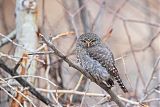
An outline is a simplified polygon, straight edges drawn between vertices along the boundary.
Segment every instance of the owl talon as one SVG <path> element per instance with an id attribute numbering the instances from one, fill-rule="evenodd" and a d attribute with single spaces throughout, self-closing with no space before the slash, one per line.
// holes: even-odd
<path id="1" fill-rule="evenodd" d="M 107 83 L 107 87 L 111 87 L 109 88 L 113 87 L 114 83 L 112 79 L 109 79 L 105 82 Z"/>

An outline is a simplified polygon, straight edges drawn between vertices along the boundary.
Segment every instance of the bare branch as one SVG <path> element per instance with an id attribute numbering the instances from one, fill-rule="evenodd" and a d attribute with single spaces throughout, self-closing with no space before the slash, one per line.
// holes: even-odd
<path id="1" fill-rule="evenodd" d="M 12 40 L 15 39 L 16 36 L 16 30 L 14 30 L 11 33 L 7 35 L 7 38 L 4 38 L 0 40 L 0 47 L 4 46 L 6 44 L 10 42 L 10 40 Z M 7 38 L 9 38 L 8 40 Z M 10 40 L 9 40 L 10 39 Z"/>
<path id="2" fill-rule="evenodd" d="M 152 70 L 152 74 L 151 74 L 150 78 L 145 87 L 145 91 L 147 91 L 148 87 L 149 87 L 150 83 L 153 79 L 153 77 L 156 71 L 156 69 L 160 61 L 160 56 L 159 56 L 156 61 Z"/>
<path id="3" fill-rule="evenodd" d="M 84 32 L 86 33 L 90 31 L 89 22 L 88 16 L 87 12 L 89 12 L 85 9 L 87 8 L 85 7 L 81 10 L 80 14 L 83 25 Z M 84 6 L 85 4 L 84 5 L 85 0 L 78 0 L 79 6 L 80 7 Z"/>
<path id="4" fill-rule="evenodd" d="M 129 33 L 127 26 L 125 21 L 123 21 L 124 28 L 128 39 L 130 48 L 134 59 L 135 61 L 135 65 L 136 63 L 138 73 L 143 85 L 145 85 L 145 82 L 141 71 L 136 57 L 134 50 L 132 45 L 133 45 L 130 34 Z"/>
<path id="5" fill-rule="evenodd" d="M 53 107 L 55 106 L 52 101 L 49 101 L 51 100 L 47 98 L 40 93 L 29 83 L 25 80 L 23 78 L 19 77 L 20 78 L 14 78 L 24 87 L 28 87 L 28 90 L 35 96 L 40 100 L 45 103 L 45 104 L 50 106 Z M 1 68 L 12 76 L 18 76 L 19 74 L 15 71 L 11 69 L 7 66 L 5 64 L 3 61 L 3 60 L 0 59 L 0 66 Z"/>
<path id="6" fill-rule="evenodd" d="M 17 93 L 21 95 L 30 102 L 33 106 L 33 107 L 37 107 L 36 106 L 31 99 L 22 92 L 17 89 L 16 89 L 12 86 L 6 81 L 4 79 L 0 78 L 0 80 L 13 90 L 17 92 Z"/>
<path id="7" fill-rule="evenodd" d="M 23 106 L 15 97 L 14 99 L 14 96 L 9 93 L 5 88 L 1 87 L 1 86 L 0 84 L 0 89 L 1 89 L 9 96 L 18 103 L 20 107 L 24 107 Z"/>

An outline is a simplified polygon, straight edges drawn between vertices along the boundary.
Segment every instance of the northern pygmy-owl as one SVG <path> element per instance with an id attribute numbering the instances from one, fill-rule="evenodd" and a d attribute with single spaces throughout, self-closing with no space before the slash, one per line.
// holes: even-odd
<path id="1" fill-rule="evenodd" d="M 123 91 L 124 93 L 128 92 L 128 91 L 124 85 L 118 73 L 118 71 L 116 67 L 115 68 L 115 63 L 113 55 L 110 49 L 101 42 L 101 40 L 98 35 L 97 35 L 93 33 L 85 33 L 87 34 L 83 34 L 78 38 L 76 46 L 77 57 L 80 64 L 85 71 L 84 73 L 86 77 L 87 77 L 93 81 L 100 83 L 102 82 L 105 83 L 110 89 L 114 84 L 114 79 L 116 80 Z"/>

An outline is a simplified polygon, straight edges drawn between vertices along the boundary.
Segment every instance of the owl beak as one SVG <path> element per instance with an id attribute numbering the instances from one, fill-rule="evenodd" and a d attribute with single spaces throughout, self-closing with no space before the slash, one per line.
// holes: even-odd
<path id="1" fill-rule="evenodd" d="M 87 43 L 87 47 L 90 47 L 91 42 L 89 40 Z"/>

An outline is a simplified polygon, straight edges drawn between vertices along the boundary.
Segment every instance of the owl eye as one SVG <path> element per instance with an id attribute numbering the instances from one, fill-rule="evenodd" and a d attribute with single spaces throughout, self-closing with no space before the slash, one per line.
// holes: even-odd
<path id="1" fill-rule="evenodd" d="M 93 40 L 90 42 L 95 42 L 97 40 Z"/>
<path id="2" fill-rule="evenodd" d="M 80 40 L 85 43 L 87 42 L 84 40 Z"/>

